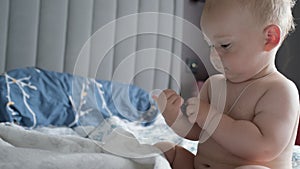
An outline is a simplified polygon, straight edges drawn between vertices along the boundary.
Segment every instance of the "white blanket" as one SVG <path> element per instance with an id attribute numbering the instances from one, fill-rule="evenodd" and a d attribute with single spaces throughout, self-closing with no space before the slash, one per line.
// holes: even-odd
<path id="1" fill-rule="evenodd" d="M 75 136 L 70 136 L 48 135 L 36 131 L 28 130 L 19 127 L 0 124 L 0 169 L 66 169 L 132 169 L 166 169 L 170 168 L 169 164 L 158 149 L 150 145 L 142 144 L 139 143 L 132 134 L 120 128 L 115 129 L 112 133 L 105 137 L 103 142 L 98 142 L 94 140 L 82 138 Z"/>

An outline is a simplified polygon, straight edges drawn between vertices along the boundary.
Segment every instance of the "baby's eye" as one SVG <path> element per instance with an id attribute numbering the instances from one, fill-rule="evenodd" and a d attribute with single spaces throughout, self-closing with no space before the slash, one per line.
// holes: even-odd
<path id="1" fill-rule="evenodd" d="M 231 44 L 229 42 L 228 44 L 224 44 L 220 45 L 222 48 L 227 49 L 231 47 Z"/>

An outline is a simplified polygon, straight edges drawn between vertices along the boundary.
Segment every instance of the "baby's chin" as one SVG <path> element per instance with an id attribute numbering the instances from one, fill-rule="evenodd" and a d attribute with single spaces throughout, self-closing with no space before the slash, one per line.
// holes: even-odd
<path id="1" fill-rule="evenodd" d="M 214 64 L 214 67 L 217 71 L 225 76 L 226 80 L 231 82 L 232 83 L 241 83 L 247 81 L 248 79 L 244 77 L 233 73 L 226 67 L 223 68 L 223 65 L 220 65 Z"/>
<path id="2" fill-rule="evenodd" d="M 249 80 L 249 79 L 243 76 L 238 75 L 234 74 L 233 74 L 228 70 L 224 70 L 223 76 L 224 75 L 226 79 L 226 80 L 232 83 L 242 83 L 248 80 Z"/>

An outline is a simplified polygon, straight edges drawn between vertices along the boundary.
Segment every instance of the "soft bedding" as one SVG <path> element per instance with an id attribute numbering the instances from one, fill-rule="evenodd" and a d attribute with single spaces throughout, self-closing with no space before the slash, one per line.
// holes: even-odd
<path id="1" fill-rule="evenodd" d="M 196 146 L 197 142 L 193 142 L 185 140 L 177 136 L 166 124 L 160 114 L 154 124 L 147 126 L 140 125 L 139 123 L 127 121 L 117 116 L 113 116 L 106 119 L 104 123 L 99 126 L 77 126 L 72 128 L 66 127 L 45 127 L 41 126 L 28 130 L 28 129 L 12 123 L 0 123 L 0 147 L 2 151 L 0 151 L 0 168 L 28 168 L 32 169 L 37 168 L 75 168 L 94 168 L 109 169 L 113 168 L 124 169 L 166 169 L 170 168 L 169 164 L 160 151 L 152 145 L 157 142 L 166 140 L 180 144 L 193 151 Z M 85 138 L 87 133 L 89 133 L 89 138 Z"/>
<path id="2" fill-rule="evenodd" d="M 154 105 L 154 102 L 147 92 L 137 86 L 102 80 L 97 80 L 76 76 L 66 73 L 60 73 L 32 67 L 25 68 L 15 69 L 7 72 L 0 76 L 0 122 L 14 122 L 23 126 L 30 127 L 54 125 L 57 126 L 67 126 L 72 127 L 78 125 L 97 125 L 104 119 L 113 115 L 132 121 L 139 121 L 145 125 L 151 124 L 155 118 L 158 112 Z"/>
<path id="3" fill-rule="evenodd" d="M 0 168 L 59 168 L 102 168 L 106 169 L 117 168 L 132 169 L 169 168 L 169 164 L 161 155 L 159 150 L 150 144 L 142 144 L 129 132 L 120 127 L 121 121 L 133 122 L 138 126 L 144 126 L 151 125 L 157 117 L 158 111 L 154 102 L 147 92 L 137 86 L 108 81 L 85 78 L 65 73 L 61 73 L 49 71 L 33 67 L 28 67 L 9 71 L 0 76 L 0 127 Z M 69 130 L 65 131 L 74 131 L 71 136 L 53 134 L 48 133 L 41 130 L 52 127 L 48 131 L 62 127 Z M 111 119 L 119 119 L 118 121 Z"/>
<path id="4" fill-rule="evenodd" d="M 11 169 L 27 168 L 30 169 L 46 169 L 50 168 L 61 169 L 81 169 L 85 168 L 92 169 L 154 169 L 166 169 L 170 168 L 168 162 L 160 155 L 160 151 L 151 145 L 145 145 L 141 144 L 134 138 L 132 134 L 120 128 L 113 130 L 114 131 L 104 138 L 104 142 L 99 142 L 94 140 L 72 136 L 49 135 L 32 130 L 28 131 L 20 127 L 18 127 L 1 123 L 0 126 L 0 149 L 0 168 Z"/>
<path id="5" fill-rule="evenodd" d="M 105 127 L 101 126 L 94 130 L 94 126 L 78 126 L 74 128 L 62 127 L 38 127 L 29 131 L 19 126 L 5 123 L 0 124 L 0 147 L 2 151 L 0 151 L 0 168 L 24 168 L 55 168 L 60 169 L 75 168 L 99 168 L 103 169 L 108 168 L 133 169 L 137 168 L 142 169 L 147 168 L 161 168 L 166 169 L 170 167 L 165 159 L 161 156 L 159 151 L 150 145 L 159 141 L 164 141 L 168 140 L 181 145 L 195 153 L 196 151 L 197 142 L 193 141 L 189 141 L 179 137 L 171 131 L 160 115 L 153 125 L 146 126 L 142 126 L 136 123 L 125 121 L 116 116 L 106 119 Z M 294 151 L 292 161 L 293 165 L 293 169 L 300 169 L 300 146 L 294 146 Z M 81 137 L 92 130 L 88 139 Z"/>

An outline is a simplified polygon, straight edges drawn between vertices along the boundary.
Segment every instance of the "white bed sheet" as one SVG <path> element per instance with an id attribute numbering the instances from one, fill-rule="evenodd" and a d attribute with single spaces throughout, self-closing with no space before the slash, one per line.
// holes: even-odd
<path id="1" fill-rule="evenodd" d="M 0 144 L 1 148 L 0 155 L 0 168 L 19 168 L 21 164 L 23 168 L 43 168 L 47 169 L 54 165 L 59 169 L 64 168 L 116 168 L 128 169 L 159 168 L 165 169 L 170 168 L 167 161 L 161 155 L 159 151 L 151 145 L 157 142 L 164 141 L 170 141 L 178 144 L 190 150 L 191 152 L 196 153 L 197 141 L 191 141 L 178 137 L 165 123 L 160 115 L 154 124 L 146 127 L 138 125 L 132 122 L 127 122 L 116 117 L 113 117 L 106 120 L 106 123 L 101 125 L 96 128 L 91 126 L 80 126 L 72 129 L 65 127 L 44 127 L 36 128 L 35 131 L 28 131 L 14 125 L 9 125 L 1 124 L 0 127 Z M 292 161 L 293 165 L 293 169 L 300 169 L 300 146 L 294 146 L 294 151 Z M 88 135 L 89 139 L 82 138 Z"/>
<path id="2" fill-rule="evenodd" d="M 171 167 L 158 149 L 150 145 L 141 144 L 136 140 L 132 134 L 120 128 L 115 129 L 100 142 L 90 139 L 83 138 L 73 135 L 64 136 L 55 134 L 47 134 L 31 130 L 27 130 L 13 125 L 0 124 L 0 149 L 0 169 L 18 169 L 22 168 L 27 169 L 46 169 L 50 168 L 63 169 L 81 169 L 85 168 L 92 169 L 160 169 L 167 169 Z M 66 131 L 71 132 L 63 128 L 64 133 Z M 50 128 L 49 131 L 54 132 Z M 55 129 L 57 131 L 61 130 Z"/>

